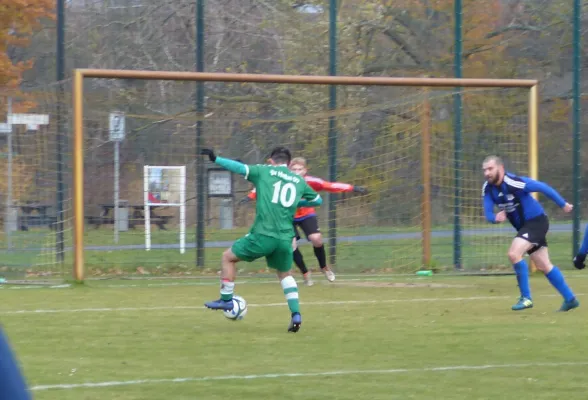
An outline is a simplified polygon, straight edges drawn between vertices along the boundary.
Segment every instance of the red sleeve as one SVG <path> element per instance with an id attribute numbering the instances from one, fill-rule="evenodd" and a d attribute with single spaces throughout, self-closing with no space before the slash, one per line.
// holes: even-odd
<path id="1" fill-rule="evenodd" d="M 247 197 L 252 200 L 255 200 L 256 198 L 256 190 L 254 189 L 248 193 Z"/>
<path id="2" fill-rule="evenodd" d="M 316 191 L 339 192 L 349 192 L 353 191 L 354 186 L 349 184 L 337 182 L 331 182 L 325 181 L 319 178 L 310 176 L 306 176 L 305 179 L 309 185 Z"/>

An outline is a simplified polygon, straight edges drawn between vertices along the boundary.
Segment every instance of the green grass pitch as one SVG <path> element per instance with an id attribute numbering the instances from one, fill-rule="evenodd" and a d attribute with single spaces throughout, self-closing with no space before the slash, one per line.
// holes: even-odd
<path id="1" fill-rule="evenodd" d="M 518 295 L 514 277 L 387 276 L 343 275 L 332 285 L 317 275 L 317 286 L 300 288 L 304 324 L 298 334 L 287 334 L 289 313 L 279 284 L 273 279 L 242 278 L 235 290 L 249 302 L 249 313 L 243 321 L 229 321 L 219 312 L 203 309 L 202 302 L 218 297 L 217 279 L 96 281 L 69 288 L 37 288 L 1 286 L 0 317 L 20 360 L 36 400 L 235 399 L 435 399 L 585 399 L 587 395 L 588 342 L 585 338 L 588 318 L 588 274 L 568 271 L 567 279 L 584 305 L 568 313 L 555 313 L 562 301 L 541 275 L 535 274 L 531 280 L 536 308 L 520 312 L 509 310 Z"/>

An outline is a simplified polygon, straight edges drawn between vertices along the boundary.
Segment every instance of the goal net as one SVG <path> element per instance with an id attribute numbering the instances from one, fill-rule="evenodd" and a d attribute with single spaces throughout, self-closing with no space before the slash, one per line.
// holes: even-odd
<path id="1" fill-rule="evenodd" d="M 0 233 L 0 277 L 10 281 L 26 279 L 38 282 L 71 276 L 72 252 L 71 220 L 72 216 L 71 187 L 71 159 L 68 147 L 70 90 L 68 83 L 58 85 L 30 88 L 24 93 L 0 96 L 0 222 L 2 226 Z"/>
<path id="2" fill-rule="evenodd" d="M 247 231 L 256 213 L 252 203 L 238 204 L 253 187 L 241 177 L 220 176 L 206 160 L 202 177 L 197 175 L 197 132 L 201 133 L 203 145 L 214 148 L 222 156 L 239 159 L 247 163 L 264 163 L 272 146 L 289 146 L 294 156 L 306 158 L 310 175 L 328 180 L 335 165 L 336 181 L 365 186 L 369 191 L 366 195 L 322 193 L 327 201 L 316 211 L 327 250 L 337 272 L 412 272 L 424 268 L 452 272 L 457 265 L 467 271 L 511 269 L 504 254 L 513 234 L 509 226 L 487 224 L 481 205 L 482 172 L 481 163 L 485 156 L 496 153 L 505 160 L 508 169 L 522 175 L 529 174 L 529 88 L 443 88 L 372 86 L 338 86 L 337 110 L 328 110 L 328 89 L 326 85 L 205 82 L 204 114 L 197 113 L 194 98 L 196 83 L 184 81 L 103 79 L 86 78 L 83 91 L 85 243 L 85 268 L 87 276 L 129 275 L 186 275 L 218 271 L 222 251 Z M 185 253 L 178 252 L 179 208 L 162 205 L 151 212 L 150 251 L 145 250 L 144 166 L 186 166 Z M 125 117 L 125 135 L 119 146 L 118 172 L 120 208 L 126 208 L 126 226 L 115 226 L 112 215 L 115 171 L 115 143 L 109 139 L 109 114 L 120 111 Z M 204 218 L 203 266 L 197 265 L 197 219 L 199 206 Z M 317 269 L 312 247 L 302 239 L 301 248 L 309 267 Z M 264 260 L 240 265 L 244 273 L 266 271 Z M 199 179 L 206 191 L 202 205 L 197 203 Z M 457 121 L 455 102 L 459 92 L 461 101 L 461 119 Z M 329 137 L 330 120 L 334 120 L 335 147 Z M 330 221 L 329 204 L 336 206 L 336 220 Z M 119 231 L 116 244 L 113 231 Z"/>

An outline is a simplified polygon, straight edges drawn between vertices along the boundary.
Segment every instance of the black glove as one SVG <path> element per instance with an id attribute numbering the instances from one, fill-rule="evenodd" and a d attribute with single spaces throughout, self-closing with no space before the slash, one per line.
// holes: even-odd
<path id="1" fill-rule="evenodd" d="M 360 186 L 354 186 L 353 188 L 353 192 L 359 193 L 362 194 L 367 194 L 368 192 L 367 188 Z"/>
<path id="2" fill-rule="evenodd" d="M 573 260 L 574 267 L 580 270 L 585 268 L 586 267 L 585 263 L 586 255 L 582 254 L 578 254 Z"/>
<path id="3" fill-rule="evenodd" d="M 201 155 L 207 155 L 209 158 L 211 162 L 215 162 L 216 158 L 216 156 L 213 150 L 208 148 L 204 148 L 202 149 L 201 150 Z"/>
<path id="4" fill-rule="evenodd" d="M 252 199 L 247 196 L 246 196 L 237 203 L 239 207 L 240 206 L 243 205 L 251 201 Z"/>

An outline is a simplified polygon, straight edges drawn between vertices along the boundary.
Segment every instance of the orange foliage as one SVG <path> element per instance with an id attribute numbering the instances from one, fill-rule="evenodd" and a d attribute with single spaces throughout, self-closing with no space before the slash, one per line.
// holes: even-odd
<path id="1" fill-rule="evenodd" d="M 54 19 L 54 14 L 55 0 L 2 0 L 0 3 L 0 88 L 7 89 L 16 89 L 21 79 L 23 72 L 32 67 L 32 60 L 21 62 L 13 63 L 8 54 L 8 50 L 12 47 L 23 47 L 27 46 L 32 33 L 39 29 L 43 19 Z"/>
<path id="2" fill-rule="evenodd" d="M 464 77 L 474 77 L 489 76 L 496 66 L 495 63 L 502 63 L 505 44 L 503 35 L 489 35 L 494 31 L 500 28 L 502 16 L 500 1 L 494 0 L 463 0 L 463 29 Z"/>
<path id="3" fill-rule="evenodd" d="M 506 27 L 509 10 L 505 8 L 502 0 L 462 0 L 462 35 L 463 61 L 463 77 L 478 77 L 492 75 L 492 71 L 504 63 L 505 37 L 499 33 L 500 28 Z M 447 18 L 439 29 L 444 31 L 438 33 L 437 37 L 443 37 L 447 39 L 445 51 L 435 53 L 438 60 L 447 63 L 453 63 L 454 35 L 454 11 L 455 0 L 432 0 L 428 1 L 414 0 L 385 0 L 383 6 L 401 10 L 407 10 L 415 20 L 425 21 L 430 17 L 432 10 Z M 394 19 L 390 15 L 389 19 Z"/>
<path id="4" fill-rule="evenodd" d="M 36 169 L 27 164 L 23 156 L 15 155 L 13 159 L 12 170 L 12 196 L 15 203 L 21 202 L 32 189 L 33 191 L 34 174 Z M 3 177 L 0 181 L 0 192 L 6 193 L 7 191 L 8 180 Z M 7 159 L 0 159 L 0 167 L 2 171 L 6 171 L 7 167 Z M 0 151 L 4 152 L 8 151 L 5 147 L 0 149 Z"/>

